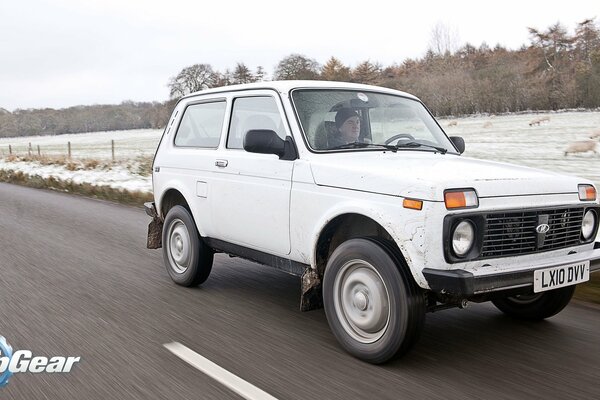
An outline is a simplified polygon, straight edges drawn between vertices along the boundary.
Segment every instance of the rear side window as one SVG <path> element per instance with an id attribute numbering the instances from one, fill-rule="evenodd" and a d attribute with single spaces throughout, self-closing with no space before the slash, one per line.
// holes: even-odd
<path id="1" fill-rule="evenodd" d="M 281 138 L 285 140 L 286 136 L 282 120 L 275 99 L 269 96 L 259 97 L 245 97 L 235 99 L 227 142 L 227 148 L 234 149 L 242 149 L 244 137 L 249 130 L 260 129 L 266 129 L 275 131 Z"/>
<path id="2" fill-rule="evenodd" d="M 219 144 L 225 114 L 226 102 L 223 101 L 207 103 L 197 104 L 188 106 L 185 111 L 175 137 L 175 145 L 183 147 L 217 148 Z"/>

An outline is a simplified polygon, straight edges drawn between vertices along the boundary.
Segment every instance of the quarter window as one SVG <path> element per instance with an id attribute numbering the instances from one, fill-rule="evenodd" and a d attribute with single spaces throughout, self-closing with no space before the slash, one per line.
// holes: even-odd
<path id="1" fill-rule="evenodd" d="M 275 99 L 269 96 L 261 97 L 245 97 L 235 99 L 233 106 L 232 116 L 227 143 L 227 147 L 233 149 L 242 149 L 244 137 L 249 130 L 262 129 L 272 130 L 276 132 L 278 136 L 285 140 L 286 136 L 282 121 Z"/>
<path id="2" fill-rule="evenodd" d="M 219 144 L 222 131 L 226 105 L 225 101 L 205 103 L 191 105 L 187 107 L 180 123 L 175 139 L 175 145 L 183 147 L 217 148 Z"/>

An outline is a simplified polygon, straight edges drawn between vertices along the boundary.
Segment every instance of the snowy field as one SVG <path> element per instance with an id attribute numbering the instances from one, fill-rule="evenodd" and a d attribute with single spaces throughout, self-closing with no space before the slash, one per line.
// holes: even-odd
<path id="1" fill-rule="evenodd" d="M 588 140 L 591 133 L 600 129 L 600 112 L 557 112 L 515 115 L 493 116 L 477 116 L 454 119 L 441 119 L 440 123 L 449 135 L 463 136 L 466 143 L 466 156 L 483 159 L 500 161 L 540 168 L 588 178 L 600 186 L 600 155 L 591 153 L 564 156 L 564 151 L 573 141 Z M 132 130 L 130 131 L 100 132 L 81 134 L 0 139 L 0 169 L 11 169 L 64 179 L 108 185 L 112 187 L 151 191 L 151 177 L 138 175 L 130 165 L 141 157 L 152 157 L 163 130 Z M 13 154 L 27 155 L 30 142 L 35 156 L 39 144 L 43 156 L 65 156 L 67 152 L 67 142 L 71 142 L 72 158 L 77 159 L 93 159 L 111 161 L 111 140 L 115 140 L 115 155 L 117 163 L 108 169 L 104 166 L 95 170 L 85 170 L 69 171 L 62 165 L 41 166 L 33 162 L 18 162 L 8 163 L 5 159 L 8 154 L 8 144 L 12 146 Z M 538 126 L 529 126 L 529 122 L 542 117 L 550 118 Z"/>
<path id="2" fill-rule="evenodd" d="M 449 136 L 463 136 L 466 143 L 466 150 L 464 155 L 475 158 L 513 163 L 588 178 L 600 186 L 600 155 L 592 153 L 563 155 L 570 142 L 589 140 L 591 133 L 600 130 L 600 112 L 563 112 L 485 117 L 481 116 L 455 119 L 439 120 Z M 539 125 L 529 126 L 530 121 L 549 116 L 549 121 L 543 122 Z M 456 121 L 456 126 L 448 126 L 452 121 Z M 596 151 L 600 151 L 599 144 Z"/>
<path id="3" fill-rule="evenodd" d="M 115 159 L 120 160 L 130 160 L 139 157 L 152 157 L 163 131 L 145 129 L 139 130 L 84 133 L 50 136 L 39 136 L 8 138 L 0 138 L 0 157 L 6 157 L 9 151 L 8 146 L 12 146 L 13 154 L 27 155 L 30 142 L 32 146 L 33 154 L 37 155 L 37 146 L 40 145 L 41 156 L 67 156 L 68 142 L 71 142 L 71 154 L 74 159 L 88 158 L 102 160 L 110 160 L 112 156 L 111 149 L 111 140 L 115 141 Z"/>

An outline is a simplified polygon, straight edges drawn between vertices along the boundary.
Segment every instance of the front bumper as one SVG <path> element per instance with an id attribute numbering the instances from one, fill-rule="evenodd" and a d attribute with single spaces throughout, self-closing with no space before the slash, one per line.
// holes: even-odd
<path id="1" fill-rule="evenodd" d="M 468 298 L 477 295 L 501 291 L 533 287 L 534 271 L 547 268 L 590 260 L 590 273 L 600 270 L 600 242 L 596 242 L 593 250 L 551 259 L 551 262 L 544 262 L 525 270 L 497 273 L 487 273 L 476 274 L 462 269 L 448 270 L 441 270 L 426 268 L 422 271 L 432 291 L 441 294 L 459 298 Z"/>

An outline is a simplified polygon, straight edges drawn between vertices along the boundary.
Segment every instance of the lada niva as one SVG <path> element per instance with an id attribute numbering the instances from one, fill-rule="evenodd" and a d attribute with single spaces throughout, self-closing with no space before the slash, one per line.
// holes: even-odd
<path id="1" fill-rule="evenodd" d="M 145 204 L 151 218 L 148 235 L 148 248 L 162 247 L 166 269 L 175 283 L 185 286 L 199 285 L 210 276 L 214 253 L 224 253 L 271 266 L 301 277 L 301 310 L 324 307 L 330 328 L 342 347 L 357 358 L 379 364 L 407 352 L 419 337 L 427 312 L 489 300 L 501 311 L 516 318 L 536 320 L 552 317 L 569 303 L 576 284 L 589 280 L 590 272 L 600 269 L 600 245 L 595 243 L 600 210 L 596 189 L 591 181 L 541 170 L 462 156 L 466 144 L 461 137 L 448 137 L 424 104 L 411 94 L 379 87 L 336 82 L 282 81 L 224 87 L 197 92 L 180 99 L 158 145 L 153 165 L 154 202 Z"/>

